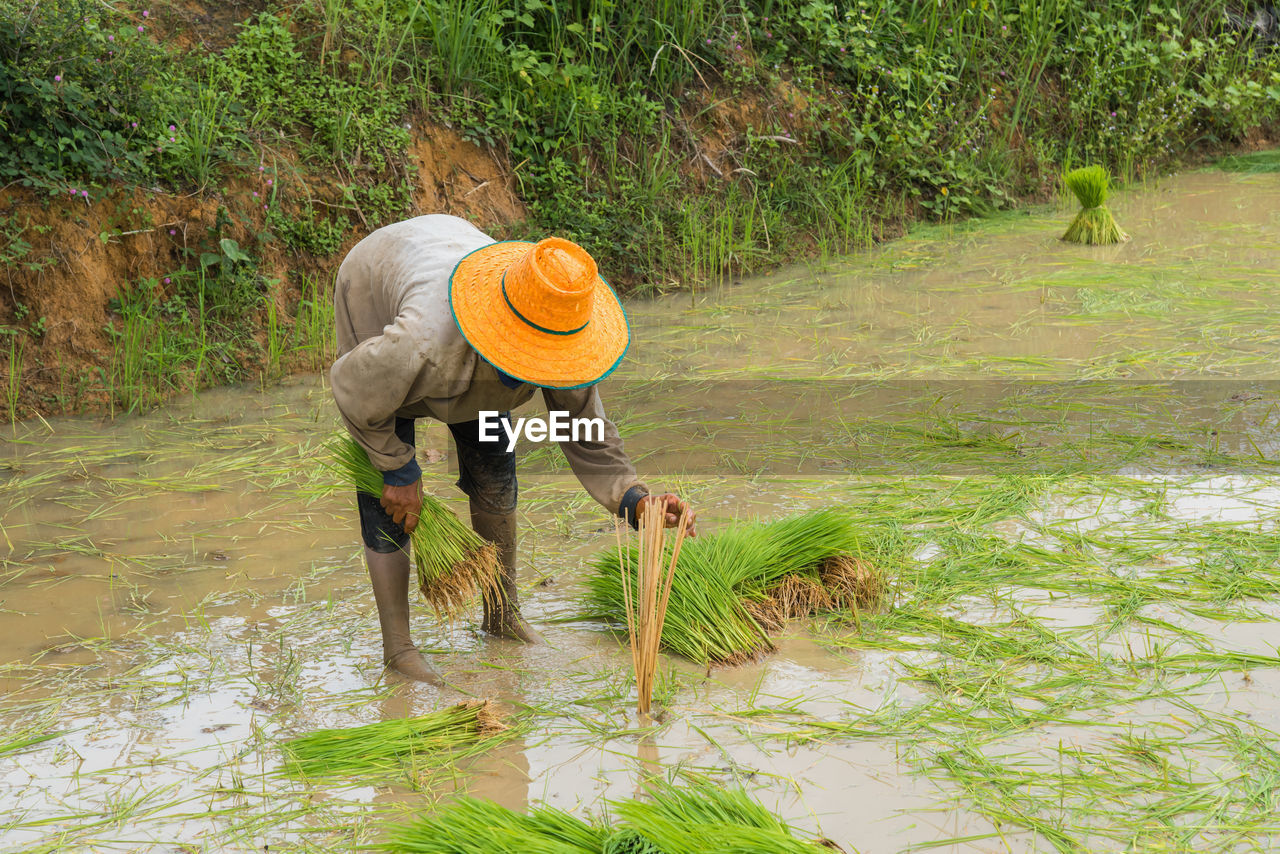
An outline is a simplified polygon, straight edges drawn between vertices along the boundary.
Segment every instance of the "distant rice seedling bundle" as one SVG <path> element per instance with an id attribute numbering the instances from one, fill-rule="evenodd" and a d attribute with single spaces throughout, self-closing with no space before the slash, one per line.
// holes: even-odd
<path id="1" fill-rule="evenodd" d="M 855 611 L 877 605 L 885 590 L 883 574 L 872 560 L 881 550 L 848 514 L 826 509 L 774 522 L 741 525 L 685 545 L 677 560 L 660 643 L 667 649 L 701 663 L 738 664 L 773 650 L 768 634 L 789 620 L 825 610 Z M 587 604 L 592 616 L 628 625 L 625 578 L 633 578 L 630 589 L 636 590 L 634 577 L 627 568 L 635 564 L 634 555 L 625 550 L 600 556 L 587 579 Z"/>
<path id="2" fill-rule="evenodd" d="M 509 730 L 487 703 L 469 702 L 442 709 L 417 717 L 389 720 L 357 727 L 319 730 L 285 741 L 282 746 L 286 757 L 285 771 L 292 776 L 323 779 L 344 778 L 381 778 L 402 776 L 418 767 L 436 767 L 448 758 L 487 748 Z"/>
<path id="3" fill-rule="evenodd" d="M 420 589 L 427 602 L 441 615 L 452 616 L 472 602 L 477 594 L 492 595 L 495 590 L 498 561 L 496 547 L 479 536 L 440 501 L 429 495 L 424 495 L 418 524 L 410 536 Z M 334 443 L 335 467 L 352 487 L 376 497 L 381 497 L 383 485 L 382 475 L 373 466 L 363 448 L 348 436 Z"/>
<path id="4" fill-rule="evenodd" d="M 612 827 L 590 824 L 554 808 L 542 807 L 523 815 L 488 801 L 464 799 L 434 816 L 392 827 L 381 850 L 417 854 L 754 854 L 814 854 L 833 850 L 826 844 L 800 839 L 786 823 L 739 790 L 699 781 L 680 789 L 668 783 L 651 787 L 648 801 L 635 800 L 613 804 L 620 823 Z"/>
<path id="5" fill-rule="evenodd" d="M 1064 176 L 1064 182 L 1080 202 L 1082 208 L 1063 235 L 1062 240 L 1075 243 L 1099 245 L 1121 243 L 1129 237 L 1121 231 L 1113 216 L 1105 204 L 1110 188 L 1110 177 L 1102 166 L 1094 165 L 1073 170 Z"/>
<path id="6" fill-rule="evenodd" d="M 621 526 L 617 527 L 620 586 L 623 592 L 627 626 L 636 677 L 639 713 L 649 715 L 659 649 L 674 573 L 688 526 L 688 509 L 681 511 L 675 540 L 670 549 L 664 548 L 666 505 L 650 500 L 639 518 L 639 540 L 634 568 L 630 563 L 631 551 L 623 547 Z"/>

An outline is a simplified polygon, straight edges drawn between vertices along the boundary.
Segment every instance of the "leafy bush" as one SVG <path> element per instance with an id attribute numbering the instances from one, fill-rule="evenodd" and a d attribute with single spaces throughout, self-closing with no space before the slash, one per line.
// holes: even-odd
<path id="1" fill-rule="evenodd" d="M 85 182 L 143 180 L 150 174 L 154 147 L 162 138 L 170 87 L 163 51 L 148 39 L 146 18 L 118 12 L 109 6 L 89 0 L 41 2 L 34 0 L 0 0 L 0 180 L 37 185 L 81 188 Z"/>

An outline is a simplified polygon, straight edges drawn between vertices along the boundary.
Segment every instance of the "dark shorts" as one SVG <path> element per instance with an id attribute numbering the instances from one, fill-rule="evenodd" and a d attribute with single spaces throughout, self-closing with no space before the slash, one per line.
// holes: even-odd
<path id="1" fill-rule="evenodd" d="M 457 485 L 471 500 L 472 505 L 485 512 L 499 514 L 513 513 L 517 506 L 518 488 L 516 474 L 516 459 L 514 451 L 506 451 L 506 442 L 479 442 L 479 420 L 448 425 L 454 441 L 459 474 Z M 378 497 L 358 492 L 357 498 L 362 538 L 366 546 L 375 552 L 388 553 L 408 548 L 409 537 L 401 525 L 397 524 L 383 508 Z M 396 417 L 395 429 L 397 437 L 411 446 L 415 445 L 414 419 Z M 500 416 L 505 423 L 510 413 L 503 412 Z"/>

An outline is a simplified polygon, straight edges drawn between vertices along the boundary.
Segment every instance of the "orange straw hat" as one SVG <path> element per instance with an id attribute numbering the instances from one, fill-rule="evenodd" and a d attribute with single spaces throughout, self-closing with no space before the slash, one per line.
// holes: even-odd
<path id="1" fill-rule="evenodd" d="M 535 244 L 517 241 L 496 242 L 469 253 L 456 265 L 449 282 L 451 309 L 461 334 L 484 359 L 509 376 L 541 387 L 572 388 L 593 384 L 608 375 L 620 363 L 630 343 L 625 312 L 612 288 L 599 276 L 594 258 L 578 245 L 560 238 L 547 238 Z"/>

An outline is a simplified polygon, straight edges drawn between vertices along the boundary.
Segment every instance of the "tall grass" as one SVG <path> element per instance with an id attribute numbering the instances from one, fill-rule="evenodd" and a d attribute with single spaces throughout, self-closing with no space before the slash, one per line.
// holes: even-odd
<path id="1" fill-rule="evenodd" d="M 292 330 L 291 349 L 298 355 L 305 366 L 314 371 L 323 370 L 331 363 L 336 354 L 336 344 L 334 338 L 334 309 L 331 289 L 323 284 L 320 277 L 304 274 L 300 278 L 300 294 Z"/>
<path id="2" fill-rule="evenodd" d="M 9 422 L 15 425 L 18 419 L 19 401 L 22 387 L 23 359 L 25 344 L 25 339 L 17 333 L 10 335 L 8 368 L 5 385 L 6 408 Z"/>

